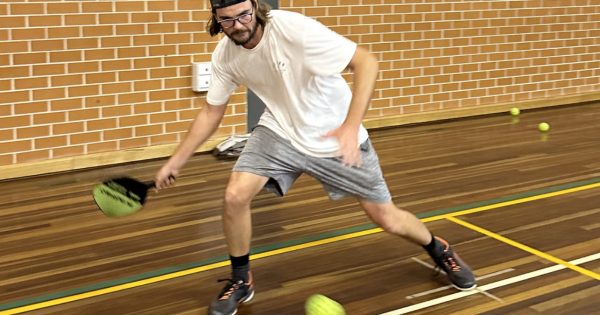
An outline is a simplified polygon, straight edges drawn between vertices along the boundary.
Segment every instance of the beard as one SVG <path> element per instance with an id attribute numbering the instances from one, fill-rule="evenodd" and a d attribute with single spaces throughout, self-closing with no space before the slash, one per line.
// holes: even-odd
<path id="1" fill-rule="evenodd" d="M 226 34 L 236 45 L 241 46 L 245 45 L 253 39 L 256 33 L 258 24 L 254 24 L 256 25 L 253 28 L 249 29 L 239 30 L 234 32 L 230 34 Z"/>

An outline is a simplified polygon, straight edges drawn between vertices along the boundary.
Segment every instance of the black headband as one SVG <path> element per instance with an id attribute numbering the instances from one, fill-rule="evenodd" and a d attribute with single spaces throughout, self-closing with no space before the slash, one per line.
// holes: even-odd
<path id="1" fill-rule="evenodd" d="M 209 0 L 211 1 L 211 5 L 213 10 L 223 8 L 240 3 L 247 1 L 245 0 Z"/>

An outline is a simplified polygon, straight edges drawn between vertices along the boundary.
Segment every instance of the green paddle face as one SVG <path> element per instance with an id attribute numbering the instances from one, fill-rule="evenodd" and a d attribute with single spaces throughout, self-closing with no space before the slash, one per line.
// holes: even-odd
<path id="1" fill-rule="evenodd" d="M 129 215 L 134 213 L 141 209 L 145 201 L 148 189 L 153 186 L 153 183 L 143 183 L 131 178 L 116 178 L 95 186 L 92 192 L 95 202 L 105 215 L 111 217 L 120 217 Z"/>

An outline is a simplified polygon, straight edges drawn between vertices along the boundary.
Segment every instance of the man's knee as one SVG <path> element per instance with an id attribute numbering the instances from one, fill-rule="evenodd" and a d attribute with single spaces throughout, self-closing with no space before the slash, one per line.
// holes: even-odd
<path id="1" fill-rule="evenodd" d="M 249 208 L 252 201 L 255 196 L 265 184 L 267 178 L 251 174 L 241 173 L 233 173 L 225 191 L 224 202 L 226 211 L 241 211 Z"/>
<path id="2" fill-rule="evenodd" d="M 404 235 L 408 233 L 407 228 L 405 225 L 407 222 L 406 218 L 407 214 L 404 210 L 399 209 L 393 205 L 389 205 L 385 206 L 373 206 L 366 208 L 367 212 L 373 221 L 381 227 L 384 231 L 398 235 Z"/>
<path id="3" fill-rule="evenodd" d="M 252 200 L 253 196 L 245 191 L 241 188 L 235 185 L 229 185 L 226 189 L 224 199 L 225 204 L 226 208 L 239 208 L 249 206 Z"/>

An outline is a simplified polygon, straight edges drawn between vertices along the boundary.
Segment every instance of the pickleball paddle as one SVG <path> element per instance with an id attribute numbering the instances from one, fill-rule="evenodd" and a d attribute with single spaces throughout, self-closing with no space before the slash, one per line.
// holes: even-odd
<path id="1" fill-rule="evenodd" d="M 120 177 L 107 180 L 102 183 L 95 186 L 92 192 L 95 202 L 105 215 L 109 217 L 120 217 L 129 215 L 134 213 L 142 208 L 146 200 L 148 190 L 155 187 L 154 181 L 144 182 L 138 180 L 130 177 Z"/>

